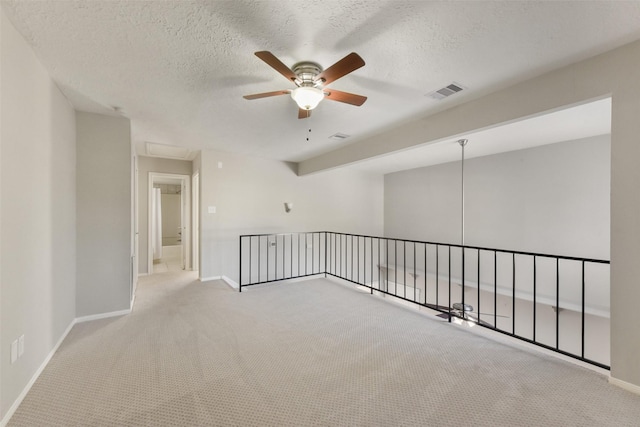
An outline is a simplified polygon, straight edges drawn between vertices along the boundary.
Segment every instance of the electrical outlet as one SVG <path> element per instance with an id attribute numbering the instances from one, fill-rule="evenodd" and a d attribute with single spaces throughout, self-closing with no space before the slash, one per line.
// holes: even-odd
<path id="1" fill-rule="evenodd" d="M 24 353 L 24 334 L 20 336 L 18 340 L 18 357 L 21 357 Z"/>
<path id="2" fill-rule="evenodd" d="M 14 340 L 11 344 L 11 348 L 10 361 L 11 364 L 15 363 L 18 357 L 18 340 Z"/>

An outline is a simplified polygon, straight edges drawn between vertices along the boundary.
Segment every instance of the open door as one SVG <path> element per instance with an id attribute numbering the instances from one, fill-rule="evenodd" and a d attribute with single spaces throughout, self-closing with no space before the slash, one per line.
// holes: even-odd
<path id="1" fill-rule="evenodd" d="M 187 224 L 189 220 L 189 200 L 188 187 L 185 179 L 181 180 L 181 228 L 180 232 L 182 249 L 182 269 L 185 270 L 189 269 L 189 240 L 188 229 Z"/>

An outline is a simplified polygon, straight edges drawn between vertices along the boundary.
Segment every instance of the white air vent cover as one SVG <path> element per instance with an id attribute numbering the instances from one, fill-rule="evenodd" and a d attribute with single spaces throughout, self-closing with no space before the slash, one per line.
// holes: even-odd
<path id="1" fill-rule="evenodd" d="M 338 140 L 342 140 L 346 139 L 350 137 L 350 135 L 348 135 L 340 133 L 336 133 L 336 134 L 330 136 L 329 139 Z"/>
<path id="2" fill-rule="evenodd" d="M 454 82 L 447 86 L 430 93 L 427 96 L 437 100 L 440 100 L 459 92 L 466 88 L 463 86 Z"/>

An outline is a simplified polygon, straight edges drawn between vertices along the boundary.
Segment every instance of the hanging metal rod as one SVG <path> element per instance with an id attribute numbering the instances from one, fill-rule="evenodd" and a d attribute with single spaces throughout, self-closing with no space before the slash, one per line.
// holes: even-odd
<path id="1" fill-rule="evenodd" d="M 462 149 L 461 168 L 461 245 L 465 245 L 465 198 L 464 175 L 465 147 L 468 142 L 468 139 L 461 139 L 457 141 L 460 145 Z"/>

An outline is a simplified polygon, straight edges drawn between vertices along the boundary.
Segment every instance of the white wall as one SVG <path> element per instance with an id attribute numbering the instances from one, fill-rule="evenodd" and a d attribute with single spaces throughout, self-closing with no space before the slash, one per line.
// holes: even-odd
<path id="1" fill-rule="evenodd" d="M 75 226 L 76 192 L 75 114 L 72 107 L 51 79 L 30 48 L 7 19 L 5 13 L 0 8 L 0 79 L 1 94 L 0 137 L 1 166 L 0 263 L 0 419 L 4 418 L 8 411 L 75 318 L 76 262 Z M 23 333 L 25 337 L 25 353 L 15 364 L 10 364 L 10 344 Z"/>
<path id="2" fill-rule="evenodd" d="M 473 246 L 609 260 L 610 192 L 610 135 L 595 137 L 465 160 L 465 244 Z M 460 161 L 385 175 L 385 235 L 390 237 L 459 244 L 461 240 L 461 165 Z M 538 257 L 536 269 L 536 299 L 538 303 L 538 329 L 536 339 L 548 344 L 555 340 L 553 307 L 557 304 L 565 309 L 562 313 L 562 327 L 569 331 L 568 318 L 577 318 L 582 302 L 580 263 L 562 260 L 559 271 L 560 293 L 556 303 L 556 266 L 553 260 Z M 518 333 L 530 338 L 533 294 L 533 257 L 516 257 L 517 272 L 512 272 L 512 258 L 500 254 L 495 260 L 491 252 L 480 252 L 481 284 L 485 298 L 492 302 L 495 288 L 500 299 L 510 303 L 514 290 L 518 299 Z M 610 303 L 609 268 L 605 265 L 588 264 L 585 301 L 588 323 L 587 337 L 589 352 L 585 355 L 605 364 L 609 363 L 609 320 Z M 468 249 L 465 262 L 465 302 L 475 307 L 478 262 L 478 252 Z M 427 269 L 435 277 L 435 247 L 430 247 L 427 257 L 422 246 L 416 247 L 418 271 Z M 461 283 L 461 253 L 456 249 L 451 252 L 453 283 Z M 440 280 L 447 282 L 447 250 L 440 254 Z M 408 245 L 406 263 L 412 269 L 414 256 L 412 246 Z M 461 288 L 453 286 L 454 301 L 462 301 Z M 400 266 L 404 261 L 404 250 L 399 246 Z M 424 291 L 423 273 L 418 281 L 418 288 Z M 484 311 L 492 312 L 492 304 L 484 302 Z M 505 314 L 511 314 L 510 306 L 499 309 Z M 511 325 L 506 319 L 502 322 L 505 329 Z M 447 304 L 444 297 L 437 304 Z M 440 294 L 447 295 L 445 285 Z M 560 335 L 566 340 L 568 331 Z M 494 261 L 497 271 L 494 276 Z"/>
<path id="3" fill-rule="evenodd" d="M 143 156 L 138 156 L 138 198 L 139 202 L 138 221 L 139 238 L 138 249 L 138 268 L 139 274 L 148 274 L 148 210 L 149 198 L 148 194 L 149 184 L 149 172 L 155 172 L 187 175 L 191 176 L 192 166 L 192 162 L 179 160 L 165 159 Z"/>
<path id="4" fill-rule="evenodd" d="M 610 225 L 610 135 L 565 142 L 465 160 L 465 241 L 466 245 L 590 258 L 609 259 Z M 461 162 L 443 164 L 385 175 L 385 235 L 389 237 L 424 240 L 448 243 L 461 243 Z"/>
<path id="5" fill-rule="evenodd" d="M 131 270 L 131 234 L 132 230 L 131 213 L 132 205 L 131 186 L 131 148 L 130 121 L 125 118 L 78 112 L 76 116 L 77 154 L 77 278 L 76 311 L 77 317 L 120 311 L 129 309 L 132 291 Z"/>
<path id="6" fill-rule="evenodd" d="M 286 163 L 233 154 L 211 151 L 203 151 L 200 158 L 201 200 L 201 252 L 200 277 L 205 278 L 223 275 L 238 281 L 238 239 L 241 234 L 301 231 L 335 231 L 379 235 L 383 228 L 383 177 L 343 170 L 328 172 L 306 177 L 297 177 L 294 166 Z M 284 202 L 290 202 L 295 205 L 290 213 L 285 213 Z M 216 214 L 207 213 L 210 206 L 216 206 Z M 218 168 L 218 162 L 222 162 L 222 168 Z"/>

